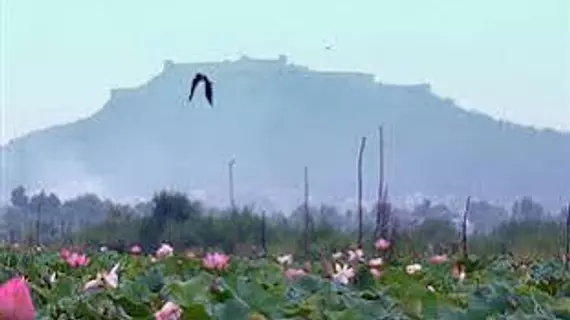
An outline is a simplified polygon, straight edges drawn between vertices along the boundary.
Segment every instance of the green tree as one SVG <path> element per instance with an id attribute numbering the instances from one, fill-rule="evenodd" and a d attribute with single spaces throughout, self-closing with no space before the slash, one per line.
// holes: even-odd
<path id="1" fill-rule="evenodd" d="M 26 193 L 26 189 L 22 186 L 18 186 L 11 191 L 11 202 L 12 206 L 19 208 L 27 208 L 28 206 L 29 198 Z"/>
<path id="2" fill-rule="evenodd" d="M 512 207 L 512 218 L 518 221 L 538 221 L 543 219 L 545 215 L 543 206 L 538 203 L 533 201 L 531 197 L 526 196 L 521 199 L 515 202 Z"/>

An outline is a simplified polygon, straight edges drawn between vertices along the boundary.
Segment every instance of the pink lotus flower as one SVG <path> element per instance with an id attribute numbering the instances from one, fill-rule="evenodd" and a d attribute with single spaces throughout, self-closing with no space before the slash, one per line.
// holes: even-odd
<path id="1" fill-rule="evenodd" d="M 163 259 L 172 256 L 174 251 L 173 247 L 166 243 L 162 243 L 158 250 L 157 250 L 155 254 L 156 258 L 161 259 Z"/>
<path id="2" fill-rule="evenodd" d="M 131 254 L 137 255 L 141 253 L 142 251 L 141 247 L 138 245 L 135 245 L 131 246 L 130 250 L 129 250 Z"/>
<path id="3" fill-rule="evenodd" d="M 179 306 L 172 302 L 166 302 L 160 310 L 154 314 L 155 318 L 155 320 L 177 320 L 181 318 L 182 314 L 182 310 Z"/>
<path id="4" fill-rule="evenodd" d="M 226 269 L 229 265 L 229 256 L 226 255 L 222 253 L 218 253 L 217 252 L 213 253 L 208 253 L 203 259 L 203 264 L 206 269 L 214 270 L 218 270 L 220 271 Z"/>
<path id="5" fill-rule="evenodd" d="M 465 270 L 465 266 L 460 264 L 455 264 L 452 268 L 451 274 L 452 272 L 452 277 L 458 279 L 459 281 L 463 281 L 465 279 L 466 275 Z"/>
<path id="6" fill-rule="evenodd" d="M 375 242 L 375 246 L 377 250 L 387 250 L 391 245 L 391 243 L 389 241 L 382 238 L 380 238 Z"/>
<path id="7" fill-rule="evenodd" d="M 378 279 L 379 278 L 382 276 L 382 271 L 378 269 L 374 268 L 370 268 L 370 272 L 374 278 Z"/>
<path id="8" fill-rule="evenodd" d="M 70 267 L 75 268 L 83 266 L 86 266 L 89 262 L 89 258 L 87 258 L 87 256 L 83 254 L 79 254 L 74 252 L 69 255 L 66 260 L 67 263 Z"/>
<path id="9" fill-rule="evenodd" d="M 355 249 L 357 250 L 349 250 L 347 251 L 348 257 L 348 261 L 352 262 L 359 261 L 364 261 L 364 253 L 362 249 L 360 248 Z"/>
<path id="10" fill-rule="evenodd" d="M 375 268 L 380 267 L 383 263 L 384 262 L 382 258 L 380 257 L 378 258 L 376 258 L 369 260 L 368 265 L 373 268 Z"/>
<path id="11" fill-rule="evenodd" d="M 59 253 L 61 258 L 65 260 L 70 256 L 71 252 L 71 251 L 65 248 L 62 248 Z"/>
<path id="12" fill-rule="evenodd" d="M 430 258 L 429 262 L 433 264 L 440 264 L 445 263 L 448 259 L 447 255 L 445 254 L 441 254 L 443 255 L 436 255 Z"/>
<path id="13" fill-rule="evenodd" d="M 25 279 L 21 277 L 15 277 L 0 286 L 0 319 L 17 320 L 34 320 L 36 316 L 35 314 L 35 310 L 27 283 Z"/>
<path id="14" fill-rule="evenodd" d="M 285 277 L 289 280 L 293 280 L 304 275 L 306 275 L 306 273 L 303 269 L 299 269 L 289 268 L 284 273 Z"/>
<path id="15" fill-rule="evenodd" d="M 337 263 L 335 265 L 335 273 L 332 275 L 334 280 L 342 284 L 347 285 L 352 278 L 356 275 L 354 268 L 350 267 L 347 265 L 341 265 Z"/>

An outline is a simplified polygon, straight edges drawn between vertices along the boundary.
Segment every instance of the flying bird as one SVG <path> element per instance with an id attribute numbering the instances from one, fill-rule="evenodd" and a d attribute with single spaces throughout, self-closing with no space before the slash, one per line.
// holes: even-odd
<path id="1" fill-rule="evenodd" d="M 188 100 L 190 102 L 192 99 L 196 88 L 200 82 L 204 82 L 205 86 L 205 96 L 207 100 L 211 107 L 213 107 L 212 97 L 213 93 L 212 88 L 212 82 L 208 79 L 209 78 L 201 73 L 197 73 L 192 81 L 191 90 Z"/>

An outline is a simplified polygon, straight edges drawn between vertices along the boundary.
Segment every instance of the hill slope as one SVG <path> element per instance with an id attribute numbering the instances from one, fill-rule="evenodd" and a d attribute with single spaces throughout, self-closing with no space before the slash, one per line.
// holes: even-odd
<path id="1" fill-rule="evenodd" d="M 356 155 L 361 135 L 370 137 L 365 156 L 366 199 L 374 199 L 377 176 L 377 126 L 384 122 L 386 141 L 386 173 L 392 195 L 402 196 L 420 192 L 428 196 L 453 197 L 476 195 L 483 198 L 508 200 L 521 195 L 531 195 L 548 204 L 557 204 L 559 196 L 570 193 L 570 134 L 537 130 L 494 120 L 487 116 L 466 111 L 455 106 L 452 101 L 435 96 L 427 85 L 396 86 L 376 83 L 370 74 L 319 72 L 288 64 L 282 57 L 278 60 L 252 60 L 247 58 L 232 62 L 191 64 L 176 64 L 167 60 L 163 72 L 139 88 L 113 90 L 110 99 L 99 112 L 84 120 L 36 132 L 15 140 L 5 147 L 8 188 L 23 184 L 32 188 L 42 186 L 66 195 L 89 190 L 113 197 L 148 196 L 155 190 L 164 187 L 205 192 L 211 201 L 227 201 L 227 161 L 235 155 L 236 194 L 241 203 L 255 199 L 282 206 L 302 199 L 302 166 L 309 165 L 312 193 L 315 199 L 340 202 L 355 195 Z M 185 104 L 189 80 L 197 70 L 210 74 L 215 82 L 215 108 L 211 109 L 199 98 L 190 106 Z"/>

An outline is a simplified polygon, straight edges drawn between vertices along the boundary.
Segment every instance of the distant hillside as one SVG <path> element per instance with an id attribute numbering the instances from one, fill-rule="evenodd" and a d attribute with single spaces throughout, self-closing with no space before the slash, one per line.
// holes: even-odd
<path id="1" fill-rule="evenodd" d="M 485 115 L 464 111 L 449 100 L 433 95 L 428 85 L 388 85 L 375 82 L 373 75 L 341 72 L 318 72 L 305 67 L 288 64 L 284 56 L 277 60 L 254 60 L 245 58 L 238 61 L 215 63 L 178 64 L 167 60 L 161 73 L 140 87 L 112 90 L 110 99 L 99 112 L 84 120 L 36 132 L 15 140 L 5 147 L 8 188 L 23 184 L 31 188 L 45 187 L 66 196 L 87 190 L 118 198 L 137 196 L 147 197 L 155 190 L 166 187 L 189 191 L 210 201 L 227 203 L 227 161 L 235 155 L 236 198 L 242 203 L 256 200 L 261 206 L 290 205 L 301 199 L 303 166 L 309 165 L 313 199 L 340 203 L 355 196 L 356 156 L 360 136 L 369 136 L 365 159 L 366 199 L 374 200 L 377 180 L 377 126 L 384 122 L 386 141 L 386 174 L 392 196 L 404 196 L 419 193 L 429 196 L 457 198 L 472 194 L 482 198 L 509 201 L 518 196 L 530 195 L 546 204 L 558 205 L 559 197 L 570 193 L 570 134 L 551 131 L 541 131 L 495 120 Z M 191 106 L 185 102 L 190 79 L 197 70 L 211 75 L 215 83 L 215 108 L 210 109 L 199 94 Z"/>

